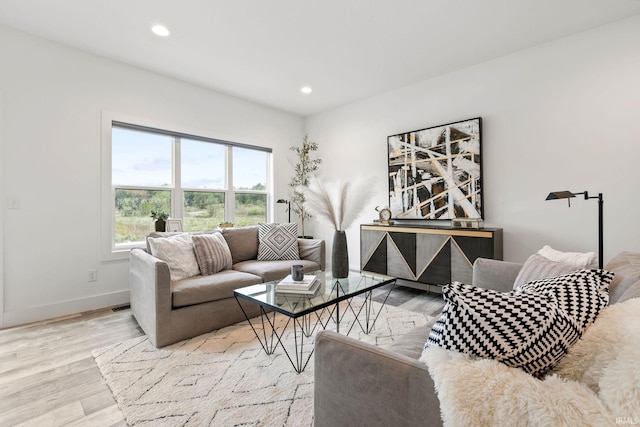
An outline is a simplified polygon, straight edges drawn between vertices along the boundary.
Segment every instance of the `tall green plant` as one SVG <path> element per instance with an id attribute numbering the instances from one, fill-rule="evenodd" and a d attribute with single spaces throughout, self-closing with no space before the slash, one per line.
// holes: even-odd
<path id="1" fill-rule="evenodd" d="M 289 149 L 296 154 L 297 161 L 294 165 L 294 175 L 289 184 L 292 190 L 291 201 L 291 210 L 299 216 L 301 221 L 301 231 L 303 236 L 305 236 L 304 224 L 306 219 L 313 217 L 306 211 L 304 204 L 305 200 L 305 195 L 304 190 L 309 186 L 311 178 L 315 177 L 321 163 L 321 159 L 313 156 L 313 153 L 318 150 L 318 144 L 313 141 L 309 141 L 308 133 L 304 135 L 301 146 L 294 146 Z"/>

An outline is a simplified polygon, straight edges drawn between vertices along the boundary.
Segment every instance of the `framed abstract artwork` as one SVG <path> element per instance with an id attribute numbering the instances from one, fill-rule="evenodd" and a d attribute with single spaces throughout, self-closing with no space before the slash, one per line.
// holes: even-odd
<path id="1" fill-rule="evenodd" d="M 482 158 L 481 117 L 388 136 L 389 205 L 395 219 L 411 219 L 450 220 L 460 218 L 472 218 L 483 219 L 482 190 Z"/>

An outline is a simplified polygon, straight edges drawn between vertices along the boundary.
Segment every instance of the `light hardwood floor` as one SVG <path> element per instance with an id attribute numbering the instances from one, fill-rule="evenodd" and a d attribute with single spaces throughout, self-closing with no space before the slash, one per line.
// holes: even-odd
<path id="1" fill-rule="evenodd" d="M 127 426 L 108 387 L 103 379 L 91 354 L 93 350 L 143 335 L 129 309 L 117 311 L 105 309 L 8 329 L 0 330 L 0 426 Z M 391 305 L 433 316 L 438 314 L 443 305 L 441 296 L 398 286 L 386 302 Z M 384 288 L 376 292 L 374 299 L 380 298 Z"/>

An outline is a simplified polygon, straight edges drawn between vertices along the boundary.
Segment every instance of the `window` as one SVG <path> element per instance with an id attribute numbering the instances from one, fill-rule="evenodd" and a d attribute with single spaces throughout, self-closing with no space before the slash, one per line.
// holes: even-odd
<path id="1" fill-rule="evenodd" d="M 238 148 L 233 151 L 233 184 L 235 201 L 234 205 L 235 219 L 235 223 L 239 226 L 251 225 L 260 222 L 265 222 L 260 218 L 265 218 L 267 209 L 266 185 L 262 177 L 267 174 L 269 157 L 268 153 L 242 148 Z"/>
<path id="2" fill-rule="evenodd" d="M 270 181 L 271 150 L 263 148 L 162 130 L 109 120 L 109 150 L 103 148 L 103 154 L 108 154 L 111 161 L 108 168 L 109 182 L 109 228 L 110 253 L 142 245 L 146 235 L 153 230 L 152 211 L 160 210 L 168 212 L 171 218 L 182 218 L 184 231 L 195 231 L 212 229 L 222 222 L 231 222 L 238 226 L 252 225 L 267 221 Z"/>

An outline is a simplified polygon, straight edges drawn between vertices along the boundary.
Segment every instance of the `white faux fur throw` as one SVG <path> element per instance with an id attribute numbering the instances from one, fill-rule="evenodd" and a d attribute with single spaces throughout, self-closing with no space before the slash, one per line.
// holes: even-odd
<path id="1" fill-rule="evenodd" d="M 494 360 L 476 358 L 435 347 L 427 348 L 420 359 L 428 365 L 440 401 L 442 416 L 445 426 L 495 426 L 499 425 L 520 426 L 614 426 L 640 424 L 640 297 L 607 307 L 554 369 L 552 374 L 540 381 L 518 368 L 511 368 Z"/>

